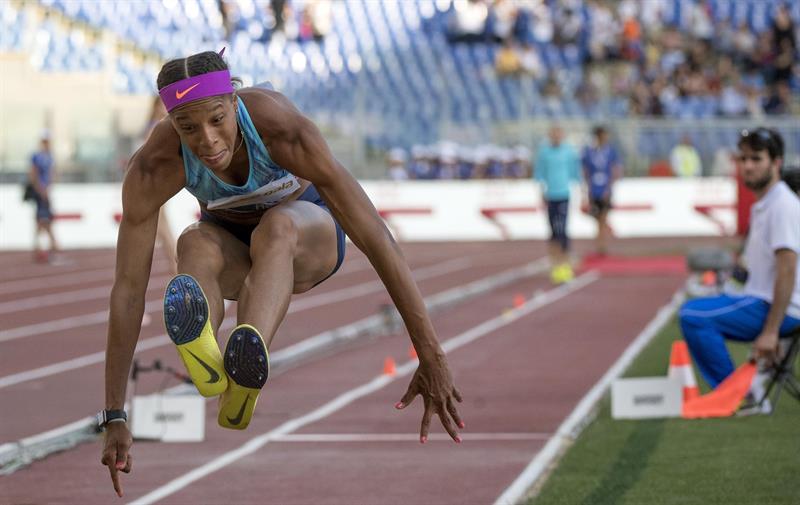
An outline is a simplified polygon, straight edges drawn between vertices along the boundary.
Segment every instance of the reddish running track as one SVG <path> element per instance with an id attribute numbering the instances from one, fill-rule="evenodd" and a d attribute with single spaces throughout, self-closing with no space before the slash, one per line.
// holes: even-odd
<path id="1" fill-rule="evenodd" d="M 106 293 L 92 300 L 73 302 L 68 297 L 62 304 L 41 309 L 32 308 L 7 314 L 0 323 L 0 402 L 15 406 L 16 416 L 3 418 L 0 424 L 0 443 L 10 442 L 69 423 L 94 412 L 103 404 L 103 355 L 111 272 L 104 286 Z M 390 299 L 361 253 L 351 249 L 341 272 L 314 290 L 294 298 L 289 315 L 274 339 L 271 352 L 311 336 L 355 321 L 378 312 Z M 478 247 L 472 244 L 457 245 L 453 244 L 430 251 L 425 247 L 409 247 L 407 254 L 423 294 L 429 295 L 518 266 L 530 258 L 501 247 Z M 166 365 L 179 366 L 179 360 L 164 332 L 161 320 L 161 295 L 169 275 L 165 272 L 166 263 L 162 261 L 154 271 L 148 296 L 150 324 L 142 329 L 140 342 L 154 347 L 137 354 L 144 364 L 160 358 Z M 84 289 L 96 289 L 96 285 L 86 286 L 77 283 L 46 292 L 37 289 L 35 295 L 43 297 Z M 162 386 L 162 377 L 149 376 L 140 381 L 138 393 L 148 393 Z M 52 273 L 51 278 L 56 284 L 60 276 L 74 276 L 89 266 L 78 261 L 77 268 L 65 267 Z M 33 295 L 26 292 L 16 295 L 9 293 L 0 295 L 0 303 L 16 303 Z M 40 404 L 31 401 L 32 396 L 49 404 L 48 415 L 42 415 Z M 35 327 L 55 323 L 69 327 L 48 331 Z M 541 253 L 541 247 L 530 244 L 531 257 Z M 13 269 L 3 269 L 9 278 L 14 275 Z M 230 307 L 227 315 L 235 313 L 235 307 Z"/>
<path id="2" fill-rule="evenodd" d="M 213 503 L 491 503 L 513 481 L 584 394 L 597 381 L 684 280 L 674 273 L 600 277 L 589 272 L 582 282 L 564 292 L 564 296 L 513 321 L 500 315 L 511 306 L 514 295 L 552 289 L 542 276 L 502 288 L 433 316 L 441 341 L 447 341 L 492 320 L 502 325 L 451 351 L 449 359 L 466 402 L 459 408 L 467 425 L 460 446 L 448 440 L 435 419 L 430 442 L 420 445 L 417 433 L 422 412 L 420 399 L 400 413 L 392 408 L 406 388 L 410 376 L 400 377 L 311 422 L 303 417 L 336 398 L 376 379 L 386 355 L 406 363 L 409 342 L 403 334 L 382 338 L 293 369 L 270 379 L 248 431 L 234 432 L 217 428 L 215 403 L 208 403 L 206 441 L 198 444 L 136 443 L 134 473 L 123 477 L 127 500 L 144 497 L 155 490 L 162 493 L 164 503 L 208 502 Z M 0 421 L 0 440 L 6 442 L 51 429 L 90 414 L 102 404 L 102 360 L 98 362 L 0 388 L 0 400 L 15 412 Z M 0 491 L 0 502 L 107 503 L 115 499 L 106 470 L 99 465 L 100 442 L 57 454 L 4 478 Z M 105 338 L 103 322 L 77 328 L 1 341 L 8 330 L 46 320 L 102 311 L 108 299 L 99 300 L 52 306 L 32 319 L 3 318 L 0 340 L 2 379 L 35 368 L 103 351 Z M 415 244 L 403 246 L 415 272 L 432 272 L 419 284 L 426 296 L 516 266 L 543 254 L 543 243 Z M 272 351 L 328 329 L 374 314 L 388 299 L 382 289 L 349 298 L 341 294 L 376 280 L 362 256 L 351 249 L 342 271 L 320 287 L 293 300 L 293 305 L 330 293 L 330 302 L 290 314 L 276 337 Z M 95 259 L 40 274 L 34 267 L 21 276 L 3 262 L 2 285 L 26 278 L 65 275 L 57 272 L 98 270 L 97 264 L 111 266 L 105 251 L 90 251 Z M 176 366 L 178 359 L 166 342 L 139 354 L 144 361 L 158 358 Z M 236 456 L 236 449 L 282 426 L 280 433 L 253 452 Z M 198 480 L 182 485 L 173 481 L 208 463 L 219 466 Z M 162 335 L 159 307 L 152 311 L 153 322 L 143 330 L 141 341 Z M 162 381 L 154 377 L 139 383 L 139 393 L 153 391 Z M 38 294 L 89 289 L 81 283 Z M 24 295 L 1 294 L 0 304 L 22 299 Z M 287 432 L 284 422 L 299 419 L 308 421 Z M 633 247 L 656 247 L 656 242 L 630 242 Z M 160 289 L 153 289 L 147 298 L 160 303 Z M 229 453 L 228 464 L 220 465 L 218 457 Z M 154 277 L 164 276 L 163 268 L 154 269 Z"/>

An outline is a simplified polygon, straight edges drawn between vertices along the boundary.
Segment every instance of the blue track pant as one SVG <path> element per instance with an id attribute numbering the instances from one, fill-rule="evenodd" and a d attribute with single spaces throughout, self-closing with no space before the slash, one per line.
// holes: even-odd
<path id="1" fill-rule="evenodd" d="M 714 388 L 735 370 L 725 343 L 725 339 L 743 342 L 752 342 L 760 335 L 771 305 L 763 300 L 749 296 L 737 296 L 721 295 L 714 297 L 693 299 L 684 303 L 679 312 L 680 323 L 683 334 L 694 360 L 707 383 Z M 786 315 L 778 332 L 782 338 L 800 325 L 800 320 Z"/>

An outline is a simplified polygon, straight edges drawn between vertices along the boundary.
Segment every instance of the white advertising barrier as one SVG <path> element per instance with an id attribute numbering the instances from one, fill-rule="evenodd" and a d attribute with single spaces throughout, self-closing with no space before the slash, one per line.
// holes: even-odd
<path id="1" fill-rule="evenodd" d="M 134 438 L 138 439 L 159 440 L 165 442 L 198 442 L 204 440 L 205 430 L 205 398 L 198 395 L 176 395 L 154 394 L 145 396 L 135 396 L 132 401 L 131 416 L 131 433 Z"/>
<path id="2" fill-rule="evenodd" d="M 495 181 L 366 181 L 361 184 L 399 240 L 411 241 L 544 239 L 549 236 L 546 207 L 537 184 L 527 180 L 499 180 Z M 689 236 L 720 236 L 734 233 L 736 224 L 736 184 L 729 178 L 683 179 L 623 179 L 614 186 L 614 207 L 608 219 L 616 237 Z M 58 215 L 53 227 L 63 248 L 108 247 L 116 244 L 117 223 L 121 210 L 119 184 L 61 184 L 52 189 L 53 210 Z M 0 250 L 30 249 L 33 243 L 34 223 L 34 205 L 21 201 L 22 185 L 0 185 Z M 187 226 L 197 220 L 199 208 L 195 199 L 185 190 L 168 202 L 167 213 L 176 236 Z M 568 224 L 570 235 L 575 238 L 594 237 L 596 222 L 584 211 L 581 188 L 574 187 Z"/>
<path id="3" fill-rule="evenodd" d="M 675 417 L 680 417 L 682 408 L 682 382 L 680 378 L 658 377 L 651 378 L 637 378 L 617 379 L 612 384 L 612 419 L 637 419 Z"/>

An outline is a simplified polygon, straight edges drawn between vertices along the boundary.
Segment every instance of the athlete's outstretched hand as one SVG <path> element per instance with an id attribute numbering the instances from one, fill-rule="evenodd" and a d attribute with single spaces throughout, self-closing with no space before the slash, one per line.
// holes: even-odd
<path id="1" fill-rule="evenodd" d="M 119 497 L 123 497 L 123 491 L 120 481 L 119 472 L 130 473 L 132 466 L 132 457 L 129 451 L 132 444 L 132 438 L 126 423 L 122 422 L 115 422 L 108 424 L 105 434 L 104 441 L 104 447 L 101 460 L 102 464 L 108 466 L 114 489 Z"/>
<path id="2" fill-rule="evenodd" d="M 443 355 L 434 362 L 425 362 L 421 361 L 415 373 L 405 394 L 395 408 L 402 409 L 409 405 L 417 395 L 421 395 L 424 402 L 424 411 L 420 433 L 420 442 L 424 444 L 427 440 L 432 415 L 437 414 L 446 430 L 456 443 L 460 443 L 461 439 L 456 430 L 456 425 L 463 429 L 465 425 L 457 411 L 455 403 L 462 401 L 462 396 L 455 387 L 445 358 Z"/>

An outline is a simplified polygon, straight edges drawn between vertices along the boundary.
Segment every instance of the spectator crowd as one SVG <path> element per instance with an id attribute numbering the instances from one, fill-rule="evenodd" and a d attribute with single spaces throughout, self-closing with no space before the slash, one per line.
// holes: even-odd
<path id="1" fill-rule="evenodd" d="M 730 12 L 722 12 L 725 2 L 706 0 L 690 2 L 671 0 L 455 0 L 448 19 L 448 34 L 451 42 L 487 42 L 499 44 L 495 57 L 495 68 L 500 76 L 526 75 L 533 78 L 542 96 L 554 100 L 570 98 L 587 107 L 605 96 L 625 100 L 629 114 L 640 116 L 697 117 L 723 116 L 732 117 L 799 114 L 800 70 L 798 66 L 797 25 L 789 2 L 763 2 L 764 22 L 758 23 L 746 16 L 732 24 Z M 549 47 L 579 55 L 578 78 L 571 81 L 562 74 L 571 70 L 560 62 L 544 63 Z"/>
<path id="2" fill-rule="evenodd" d="M 239 2 L 235 0 L 217 0 L 222 18 L 226 39 L 230 40 L 239 32 L 245 32 L 254 40 L 266 42 L 277 33 L 288 40 L 295 40 L 299 42 L 320 41 L 331 31 L 332 17 L 332 0 L 270 0 L 263 2 Z M 259 8 L 263 12 L 255 12 Z"/>
<path id="3" fill-rule="evenodd" d="M 531 174 L 531 151 L 526 147 L 521 145 L 506 147 L 493 144 L 480 145 L 475 147 L 445 141 L 435 145 L 414 145 L 409 152 L 401 148 L 390 149 L 387 156 L 388 178 L 395 180 L 416 179 L 423 180 L 446 179 L 486 179 L 509 178 L 528 178 Z"/>

